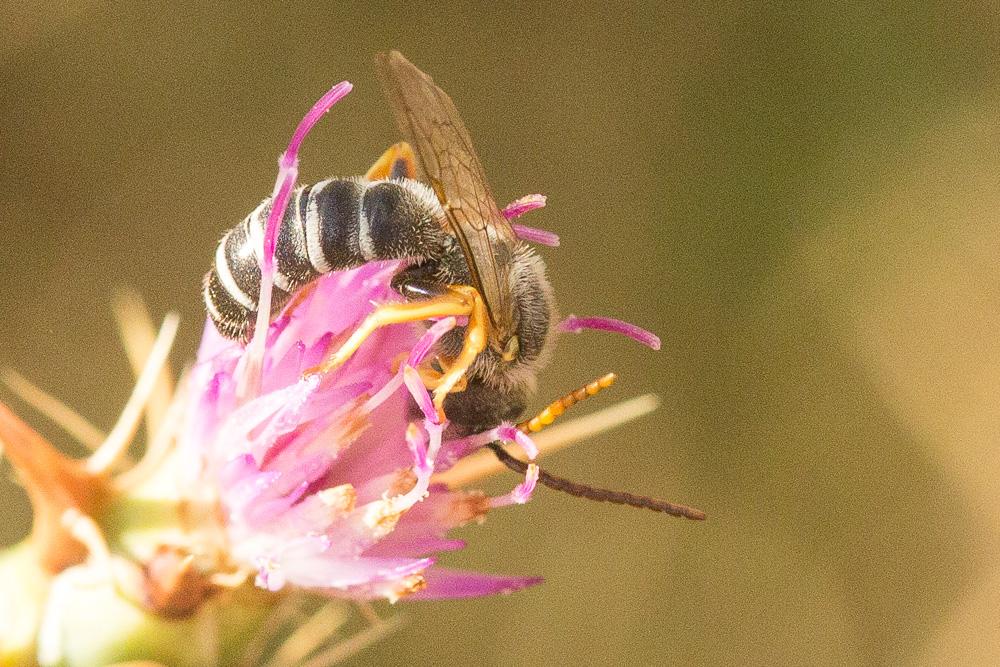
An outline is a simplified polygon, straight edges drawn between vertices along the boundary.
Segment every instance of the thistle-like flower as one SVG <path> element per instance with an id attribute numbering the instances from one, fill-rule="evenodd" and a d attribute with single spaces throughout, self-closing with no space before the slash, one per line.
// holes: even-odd
<path id="1" fill-rule="evenodd" d="M 449 597 L 515 590 L 535 582 L 534 578 L 500 577 L 448 571 L 434 566 L 436 553 L 460 548 L 463 543 L 445 538 L 451 528 L 482 519 L 489 508 L 526 500 L 534 484 L 533 477 L 503 498 L 489 498 L 478 492 L 453 491 L 432 483 L 432 476 L 470 452 L 470 439 L 448 442 L 416 368 L 439 337 L 456 325 L 454 317 L 441 320 L 424 332 L 409 324 L 386 328 L 368 340 L 348 362 L 327 376 L 305 374 L 352 332 L 376 304 L 395 298 L 388 282 L 399 267 L 372 265 L 324 277 L 269 328 L 263 360 L 260 394 L 240 405 L 237 390 L 248 357 L 243 345 L 224 339 L 208 324 L 198 360 L 189 377 L 190 403 L 183 447 L 198 464 L 192 485 L 215 492 L 223 513 L 228 555 L 236 568 L 253 568 L 258 586 L 277 591 L 287 584 L 354 598 Z M 425 409 L 422 421 L 409 421 L 410 398 Z M 509 427 L 509 436 L 527 442 L 526 436 Z M 500 432 L 471 440 L 496 440 Z"/>
<path id="2" fill-rule="evenodd" d="M 344 642 L 345 606 L 316 600 L 411 600 L 509 593 L 538 582 L 537 577 L 454 571 L 438 565 L 438 556 L 465 546 L 447 535 L 455 527 L 483 520 L 489 510 L 528 501 L 539 479 L 536 454 L 650 411 L 657 402 L 646 396 L 578 426 L 557 427 L 533 441 L 528 435 L 551 422 L 565 407 L 609 384 L 610 380 L 557 403 L 520 429 L 511 423 L 457 439 L 447 438 L 447 417 L 437 410 L 418 369 L 441 337 L 464 322 L 452 317 L 379 329 L 344 363 L 326 374 L 307 373 L 336 349 L 378 305 L 399 298 L 389 286 L 398 264 L 376 263 L 323 276 L 299 293 L 272 323 L 263 316 L 249 345 L 222 338 L 208 321 L 196 359 L 174 388 L 166 362 L 178 322 L 169 315 L 156 336 L 140 301 L 128 300 L 117 308 L 138 382 L 116 426 L 106 435 L 14 373 L 4 376 L 9 387 L 96 450 L 87 460 L 73 460 L 59 453 L 13 413 L 0 404 L 0 443 L 30 496 L 36 516 L 29 540 L 0 555 L 0 664 L 104 664 L 129 660 L 153 660 L 168 664 L 327 664 L 372 640 L 392 625 L 361 607 L 371 624 L 350 642 Z M 267 314 L 275 228 L 295 181 L 298 146 L 318 118 L 351 89 L 347 83 L 334 87 L 302 121 L 281 161 L 265 248 L 259 312 Z M 477 450 L 499 441 L 517 444 L 530 462 L 516 461 L 526 476 L 511 492 L 496 498 L 460 487 L 498 469 Z M 658 339 L 616 321 L 572 319 L 563 329 L 598 328 L 618 330 L 658 347 Z M 132 464 L 126 454 L 144 414 L 149 436 L 142 459 Z M 504 210 L 510 219 L 544 204 L 544 197 L 532 194 Z M 517 234 L 541 244 L 558 245 L 555 235 L 519 225 Z M 299 620 L 306 611 L 315 615 L 312 622 Z"/>

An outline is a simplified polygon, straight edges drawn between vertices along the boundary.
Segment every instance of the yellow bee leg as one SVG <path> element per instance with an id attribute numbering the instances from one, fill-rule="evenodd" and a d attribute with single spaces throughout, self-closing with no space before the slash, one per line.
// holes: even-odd
<path id="1" fill-rule="evenodd" d="M 439 414 L 443 416 L 443 403 L 448 394 L 456 390 L 459 382 L 465 378 L 465 374 L 487 343 L 487 314 L 485 303 L 479 294 L 474 288 L 467 286 L 450 286 L 448 290 L 462 294 L 470 305 L 463 347 L 460 353 L 450 364 L 448 368 L 441 378 L 440 384 L 434 389 L 434 402 Z"/>
<path id="2" fill-rule="evenodd" d="M 400 142 L 388 148 L 372 166 L 365 175 L 366 180 L 379 180 L 388 178 L 392 176 L 403 176 L 411 179 L 416 177 L 416 165 L 413 150 L 407 142 Z"/>
<path id="3" fill-rule="evenodd" d="M 425 386 L 430 390 L 434 390 L 442 383 L 443 379 L 451 366 L 440 356 L 435 358 L 439 366 L 444 371 L 440 371 L 426 364 L 421 366 L 417 370 Z M 451 393 L 464 391 L 467 385 L 467 381 L 464 375 L 453 388 Z"/>
<path id="4" fill-rule="evenodd" d="M 459 286 L 449 287 L 446 294 L 429 299 L 405 303 L 397 303 L 385 304 L 376 308 L 338 349 L 320 365 L 306 371 L 306 375 L 324 374 L 337 368 L 350 358 L 370 335 L 383 326 L 394 324 L 420 321 L 435 318 L 451 316 L 468 316 L 471 322 L 474 316 L 476 301 L 482 303 L 475 289 Z"/>
<path id="5" fill-rule="evenodd" d="M 429 390 L 433 390 L 440 384 L 443 373 L 425 365 L 421 365 L 417 370 L 422 382 Z"/>

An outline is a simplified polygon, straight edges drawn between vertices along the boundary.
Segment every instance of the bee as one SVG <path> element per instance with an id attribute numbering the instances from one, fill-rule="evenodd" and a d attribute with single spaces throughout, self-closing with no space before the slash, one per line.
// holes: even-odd
<path id="1" fill-rule="evenodd" d="M 391 147 L 364 177 L 332 178 L 296 190 L 279 228 L 275 253 L 276 270 L 270 316 L 276 316 L 296 292 L 326 273 L 353 268 L 372 261 L 401 260 L 408 262 L 390 283 L 405 303 L 381 305 L 366 332 L 383 324 L 453 314 L 468 314 L 468 325 L 452 330 L 439 341 L 435 372 L 439 374 L 435 394 L 456 435 L 482 431 L 519 417 L 535 387 L 535 374 L 547 359 L 555 314 L 554 300 L 543 262 L 530 246 L 518 239 L 496 203 L 467 130 L 449 96 L 398 51 L 377 55 L 376 66 L 399 129 L 408 142 Z M 204 298 L 210 318 L 223 336 L 247 341 L 252 334 L 261 279 L 261 241 L 271 204 L 268 198 L 219 241 L 213 266 L 204 279 Z M 347 346 L 323 367 L 328 371 L 360 344 L 364 331 L 356 344 Z"/>
<path id="2" fill-rule="evenodd" d="M 448 418 L 450 435 L 478 433 L 519 418 L 535 388 L 535 375 L 547 359 L 553 336 L 555 302 L 542 259 L 518 237 L 497 206 L 468 132 L 450 97 L 397 50 L 376 56 L 377 69 L 399 130 L 407 141 L 391 146 L 363 177 L 332 178 L 295 190 L 279 227 L 274 259 L 276 264 L 270 318 L 276 317 L 296 293 L 326 273 L 354 268 L 373 261 L 404 260 L 406 265 L 390 281 L 403 303 L 381 304 L 316 372 L 326 372 L 344 362 L 378 326 L 452 315 L 468 315 L 468 323 L 441 337 L 433 366 L 423 378 L 435 392 L 435 404 Z M 204 300 L 211 319 L 222 336 L 247 341 L 252 336 L 260 290 L 262 239 L 272 200 L 266 198 L 249 216 L 223 236 L 204 282 Z M 693 519 L 705 518 L 699 510 L 652 498 L 585 485 L 541 471 L 537 480 L 545 486 L 587 499 L 640 507 Z M 523 432 L 535 431 L 578 401 L 611 384 L 611 375 L 556 400 L 535 417 L 518 426 Z M 528 467 L 496 442 L 488 445 L 502 464 L 523 475 Z"/>

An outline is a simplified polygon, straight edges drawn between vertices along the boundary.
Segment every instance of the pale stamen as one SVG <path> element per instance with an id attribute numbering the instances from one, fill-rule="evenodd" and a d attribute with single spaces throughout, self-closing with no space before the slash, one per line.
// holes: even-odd
<path id="1" fill-rule="evenodd" d="M 118 292 L 113 299 L 113 311 L 118 324 L 119 333 L 134 374 L 138 378 L 155 344 L 156 328 L 143 299 L 136 291 L 128 289 Z M 159 375 L 154 389 L 147 403 L 145 413 L 147 433 L 157 433 L 163 423 L 170 406 L 173 393 L 173 379 L 169 364 L 165 363 Z"/>
<path id="2" fill-rule="evenodd" d="M 380 390 L 373 395 L 362 405 L 361 410 L 362 414 L 367 414 L 373 411 L 392 396 L 403 384 L 403 372 L 401 368 L 400 372 L 396 373 Z"/>
<path id="3" fill-rule="evenodd" d="M 106 438 L 105 434 L 88 420 L 66 404 L 46 392 L 17 372 L 11 369 L 4 369 L 0 374 L 0 379 L 14 394 L 76 439 L 90 450 L 96 450 Z"/>
<path id="4" fill-rule="evenodd" d="M 173 343 L 179 324 L 179 316 L 170 312 L 165 318 L 151 352 L 135 386 L 116 424 L 106 439 L 86 461 L 86 469 L 93 474 L 107 473 L 126 453 L 139 424 L 144 407 L 154 389 Z"/>

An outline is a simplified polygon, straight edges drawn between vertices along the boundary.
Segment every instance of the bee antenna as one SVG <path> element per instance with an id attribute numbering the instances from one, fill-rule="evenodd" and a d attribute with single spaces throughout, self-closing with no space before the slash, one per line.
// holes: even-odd
<path id="1" fill-rule="evenodd" d="M 579 402 L 595 395 L 601 391 L 612 386 L 618 377 L 615 373 L 609 373 L 596 380 L 564 395 L 547 406 L 535 416 L 518 424 L 517 428 L 525 433 L 537 433 L 550 424 L 572 406 Z"/>
<path id="2" fill-rule="evenodd" d="M 702 510 L 650 497 L 637 495 L 628 492 L 603 489 L 580 483 L 550 474 L 540 468 L 538 481 L 546 487 L 578 497 L 600 502 L 605 502 L 645 509 L 694 520 L 704 520 L 707 516 Z M 501 463 L 519 474 L 525 474 L 528 464 L 513 456 L 506 451 L 499 441 L 487 444 Z"/>

